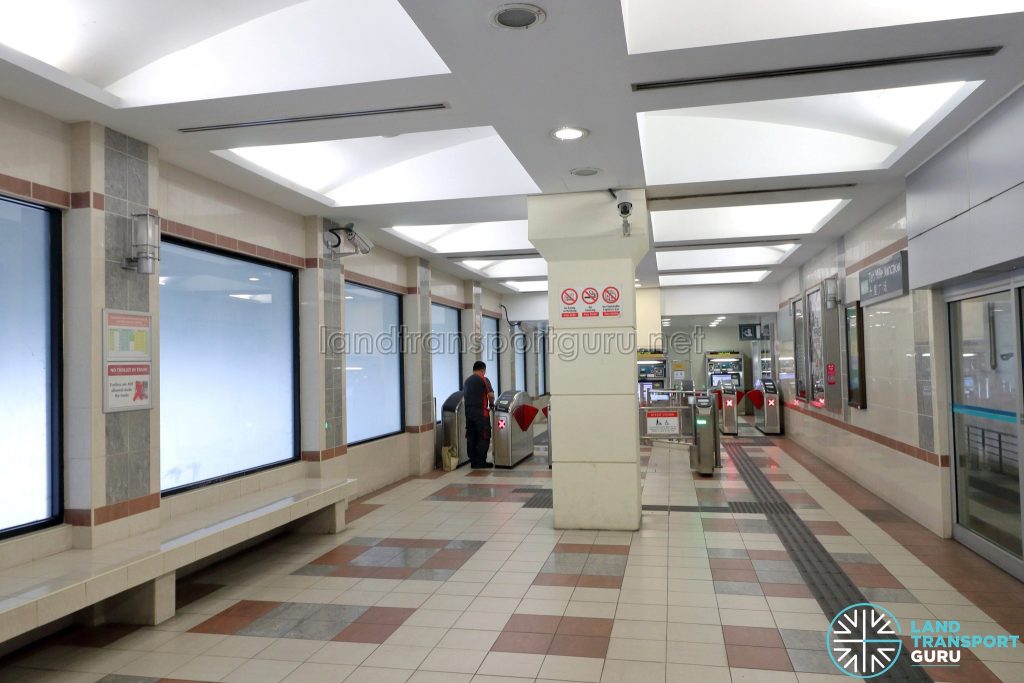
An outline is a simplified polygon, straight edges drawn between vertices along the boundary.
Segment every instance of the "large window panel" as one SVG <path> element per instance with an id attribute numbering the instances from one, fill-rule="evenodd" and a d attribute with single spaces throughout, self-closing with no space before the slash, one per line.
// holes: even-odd
<path id="1" fill-rule="evenodd" d="M 526 391 L 526 336 L 520 331 L 513 334 L 513 349 L 515 356 L 514 370 L 515 372 L 515 385 L 514 389 L 517 391 Z"/>
<path id="2" fill-rule="evenodd" d="M 59 297 L 59 226 L 54 214 L 41 208 L 0 199 L 0 388 L 2 392 L 0 420 L 0 537 L 32 529 L 55 520 L 61 509 L 58 430 L 60 425 L 58 383 L 60 350 L 58 301 Z"/>
<path id="3" fill-rule="evenodd" d="M 487 366 L 487 375 L 490 380 L 496 396 L 501 393 L 500 372 L 500 350 L 499 319 L 485 316 L 482 319 L 483 351 L 483 360 Z"/>
<path id="4" fill-rule="evenodd" d="M 432 337 L 429 349 L 432 355 L 433 394 L 435 399 L 435 419 L 440 422 L 442 406 L 447 397 L 461 389 L 462 381 L 460 363 L 461 359 L 460 328 L 460 310 L 437 304 L 431 304 L 431 321 Z"/>
<path id="5" fill-rule="evenodd" d="M 346 414 L 347 442 L 351 444 L 402 432 L 402 384 L 400 342 L 400 296 L 351 283 L 346 283 L 345 308 L 345 332 Z"/>
<path id="6" fill-rule="evenodd" d="M 295 278 L 293 271 L 165 241 L 162 247 L 160 282 L 161 430 L 161 488 L 166 492 L 297 459 L 296 333 Z"/>
<path id="7" fill-rule="evenodd" d="M 806 371 L 806 357 L 807 339 L 804 312 L 804 304 L 802 300 L 794 300 L 792 304 L 792 313 L 794 337 L 794 368 L 796 395 L 798 399 L 807 399 Z"/>

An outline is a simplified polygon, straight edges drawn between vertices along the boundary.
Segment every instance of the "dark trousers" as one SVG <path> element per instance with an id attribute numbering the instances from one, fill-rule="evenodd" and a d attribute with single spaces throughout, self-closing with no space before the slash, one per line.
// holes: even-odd
<path id="1" fill-rule="evenodd" d="M 471 464 L 475 466 L 486 463 L 491 434 L 490 420 L 482 416 L 474 417 L 467 416 L 467 449 Z"/>

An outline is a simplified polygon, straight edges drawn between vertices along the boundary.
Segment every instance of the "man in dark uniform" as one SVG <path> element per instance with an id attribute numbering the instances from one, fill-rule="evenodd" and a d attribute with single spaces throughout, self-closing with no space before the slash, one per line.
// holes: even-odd
<path id="1" fill-rule="evenodd" d="M 494 396 L 492 387 L 485 375 L 486 367 L 485 362 L 477 361 L 473 367 L 473 373 L 464 382 L 463 391 L 467 425 L 467 447 L 472 469 L 492 468 L 493 464 L 487 461 L 487 453 L 491 436 L 490 411 L 493 405 Z"/>

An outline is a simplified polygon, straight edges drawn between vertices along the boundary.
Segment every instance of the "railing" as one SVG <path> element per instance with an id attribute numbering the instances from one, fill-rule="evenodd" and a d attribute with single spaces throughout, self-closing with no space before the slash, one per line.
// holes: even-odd
<path id="1" fill-rule="evenodd" d="M 1016 433 L 1006 432 L 974 425 L 966 425 L 966 443 L 969 456 L 973 470 L 983 468 L 1003 474 L 1008 474 L 1016 476 L 1019 470 L 1019 447 Z"/>

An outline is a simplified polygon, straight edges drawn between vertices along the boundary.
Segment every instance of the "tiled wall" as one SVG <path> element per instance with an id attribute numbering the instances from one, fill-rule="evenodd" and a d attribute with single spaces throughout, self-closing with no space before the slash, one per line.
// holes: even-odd
<path id="1" fill-rule="evenodd" d="M 788 435 L 935 531 L 948 536 L 950 526 L 947 453 L 935 417 L 943 402 L 935 387 L 935 360 L 942 352 L 935 347 L 944 332 L 936 328 L 936 307 L 940 305 L 930 292 L 921 291 L 863 308 L 866 409 L 850 408 L 846 401 L 847 360 L 844 322 L 840 358 L 843 403 L 841 412 L 829 415 L 807 404 L 787 411 L 786 426 Z M 780 286 L 782 304 L 829 277 L 838 276 L 841 300 L 847 305 L 859 299 L 858 273 L 863 268 L 906 245 L 905 200 L 901 197 L 888 204 L 810 260 Z M 794 355 L 791 320 L 788 307 L 780 309 L 776 351 L 781 360 Z M 791 380 L 781 381 L 787 403 L 792 403 L 795 387 Z"/>
<path id="2" fill-rule="evenodd" d="M 0 98 L 0 148 L 3 152 L 0 156 L 0 174 L 41 184 L 66 191 L 70 190 L 70 129 L 68 125 L 43 114 Z M 2 178 L 0 178 L 0 188 L 6 189 Z"/>

